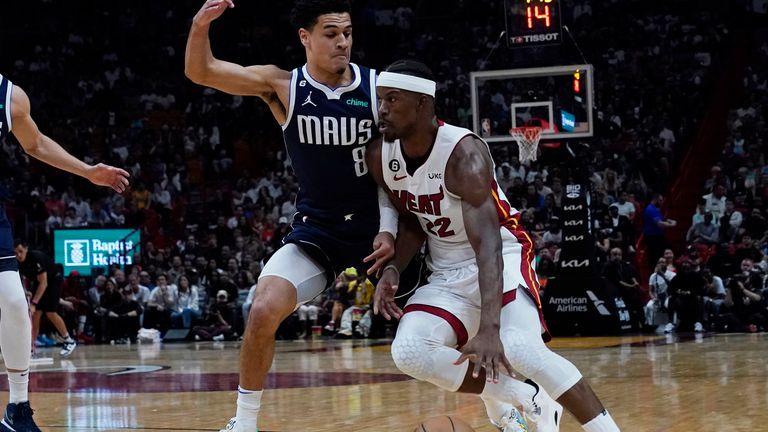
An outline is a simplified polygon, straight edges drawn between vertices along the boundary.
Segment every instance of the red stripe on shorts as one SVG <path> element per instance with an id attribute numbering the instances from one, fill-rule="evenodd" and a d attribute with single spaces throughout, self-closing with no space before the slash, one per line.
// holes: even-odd
<path id="1" fill-rule="evenodd" d="M 415 312 L 419 311 L 431 314 L 444 319 L 451 327 L 457 336 L 457 344 L 459 349 L 467 343 L 468 339 L 468 331 L 460 319 L 450 312 L 438 307 L 421 304 L 413 304 L 405 306 L 404 313 Z"/>
<path id="2" fill-rule="evenodd" d="M 551 334 L 548 329 L 544 318 L 543 311 L 539 294 L 539 284 L 532 265 L 534 254 L 533 249 L 533 243 L 528 233 L 521 228 L 513 229 L 505 226 L 508 230 L 518 241 L 521 245 L 522 249 L 521 254 L 521 258 L 520 271 L 528 287 L 525 292 L 530 296 L 537 308 L 541 325 L 543 330 L 542 337 L 545 342 L 549 342 L 552 338 Z"/>
<path id="3" fill-rule="evenodd" d="M 502 307 L 505 306 L 515 300 L 516 298 L 517 288 L 512 290 L 504 293 L 502 297 Z"/>

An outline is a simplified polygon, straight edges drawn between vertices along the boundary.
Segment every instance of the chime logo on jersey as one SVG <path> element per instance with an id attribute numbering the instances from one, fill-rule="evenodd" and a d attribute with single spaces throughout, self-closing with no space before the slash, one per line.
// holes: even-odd
<path id="1" fill-rule="evenodd" d="M 369 119 L 359 120 L 353 117 L 343 117 L 339 118 L 328 116 L 321 117 L 304 115 L 297 115 L 299 138 L 299 142 L 303 144 L 313 144 L 336 145 L 346 146 L 353 145 L 362 145 L 369 141 L 373 135 L 373 121 Z"/>

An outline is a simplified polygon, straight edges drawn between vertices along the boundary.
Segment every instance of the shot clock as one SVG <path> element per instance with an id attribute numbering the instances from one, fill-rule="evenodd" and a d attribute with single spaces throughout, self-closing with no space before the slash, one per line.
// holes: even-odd
<path id="1" fill-rule="evenodd" d="M 560 0 L 505 0 L 505 16 L 507 32 L 507 44 L 511 48 L 536 47 L 546 45 L 560 44 L 562 39 L 562 26 L 560 12 Z"/>

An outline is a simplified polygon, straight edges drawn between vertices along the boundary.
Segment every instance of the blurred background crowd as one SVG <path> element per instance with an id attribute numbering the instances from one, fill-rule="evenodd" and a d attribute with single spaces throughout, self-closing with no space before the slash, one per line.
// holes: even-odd
<path id="1" fill-rule="evenodd" d="M 263 265 L 288 231 L 295 211 L 296 180 L 279 132 L 266 105 L 254 98 L 234 97 L 194 85 L 183 76 L 183 52 L 189 23 L 200 2 L 93 3 L 70 20 L 57 20 L 67 3 L 49 0 L 16 4 L 3 19 L 25 24 L 0 26 L 0 70 L 30 94 L 34 117 L 42 130 L 80 158 L 122 166 L 132 175 L 131 191 L 119 196 L 31 161 L 11 137 L 2 142 L 1 191 L 17 235 L 50 255 L 54 229 L 84 227 L 139 227 L 143 240 L 133 266 L 104 268 L 104 275 L 85 278 L 72 274 L 64 280 L 61 308 L 74 332 L 85 342 L 133 340 L 139 327 L 191 329 L 189 339 L 236 338 L 242 330 L 253 288 Z M 596 133 L 581 161 L 590 190 L 592 223 L 599 272 L 621 290 L 641 328 L 674 330 L 763 331 L 768 316 L 766 212 L 768 177 L 765 113 L 768 107 L 768 37 L 762 1 L 626 1 L 604 0 L 564 1 L 563 18 L 595 71 Z M 354 61 L 380 69 L 400 57 L 416 57 L 431 66 L 438 78 L 438 116 L 450 123 L 471 128 L 469 72 L 522 67 L 528 60 L 522 53 L 497 46 L 504 26 L 501 0 L 356 1 Z M 543 286 L 556 274 L 562 235 L 560 221 L 564 185 L 573 180 L 558 149 L 544 149 L 538 161 L 521 165 L 515 143 L 492 145 L 498 181 L 536 241 L 536 266 Z M 242 3 L 212 27 L 212 45 L 216 56 L 243 64 L 272 63 L 287 69 L 301 65 L 304 53 L 286 19 L 291 2 L 273 2 L 267 7 Z M 369 322 L 370 284 L 352 268 L 340 276 L 326 296 L 300 309 L 281 329 L 280 338 L 306 337 L 314 329 L 349 338 L 384 334 Z M 480 104 L 495 112 L 493 128 L 508 128 L 505 94 L 480 93 Z M 565 64 L 583 62 L 570 44 L 558 49 L 535 51 L 542 63 Z M 662 227 L 646 217 L 651 206 L 677 223 Z"/>

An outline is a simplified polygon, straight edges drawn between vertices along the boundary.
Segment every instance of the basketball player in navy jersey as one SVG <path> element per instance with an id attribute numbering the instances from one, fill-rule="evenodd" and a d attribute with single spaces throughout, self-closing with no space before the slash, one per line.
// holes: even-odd
<path id="1" fill-rule="evenodd" d="M 430 70 L 420 62 L 402 61 L 393 64 L 377 78 L 381 139 L 372 143 L 367 154 L 369 168 L 379 184 L 386 189 L 401 214 L 394 260 L 384 268 L 375 296 L 374 309 L 388 318 L 402 318 L 391 349 L 394 362 L 403 372 L 447 390 L 478 394 L 482 397 L 512 403 L 518 402 L 537 425 L 536 431 L 559 431 L 560 409 L 546 393 L 570 411 L 588 432 L 618 432 L 618 427 L 575 366 L 546 347 L 548 336 L 542 317 L 536 276 L 532 268 L 533 246 L 530 237 L 519 224 L 519 212 L 510 206 L 495 179 L 495 169 L 488 145 L 471 131 L 443 123 L 435 117 L 435 82 Z M 399 272 L 426 239 L 429 249 L 427 263 L 432 273 L 427 284 L 417 289 L 402 312 L 394 303 L 394 293 L 399 282 Z M 503 368 L 513 375 L 513 368 L 532 380 L 521 382 L 499 373 Z"/>
<path id="2" fill-rule="evenodd" d="M 217 59 L 212 54 L 208 35 L 210 23 L 235 4 L 230 0 L 208 0 L 194 18 L 187 43 L 185 59 L 186 75 L 196 83 L 237 95 L 258 96 L 268 105 L 276 121 L 282 126 L 287 150 L 299 181 L 298 212 L 294 219 L 293 230 L 284 240 L 284 244 L 268 262 L 260 275 L 241 350 L 237 413 L 224 430 L 256 432 L 262 392 L 274 354 L 274 336 L 280 322 L 302 304 L 320 294 L 344 268 L 357 263 L 370 252 L 372 241 L 374 252 L 364 260 L 374 262 L 368 272 L 376 272 L 392 255 L 398 215 L 389 205 L 386 196 L 377 194 L 376 183 L 369 177 L 365 157 L 366 147 L 376 133 L 375 71 L 350 62 L 352 31 L 349 0 L 296 0 L 292 12 L 292 20 L 306 53 L 307 64 L 288 72 L 271 65 L 245 67 Z"/>
<path id="3" fill-rule="evenodd" d="M 33 413 L 28 400 L 28 391 L 31 337 L 30 309 L 34 311 L 35 305 L 28 306 L 18 269 L 11 226 L 3 206 L 0 210 L 0 345 L 8 374 L 10 397 L 0 425 L 0 431 L 39 431 L 32 417 Z M 30 102 L 26 93 L 0 74 L 0 141 L 12 133 L 27 154 L 45 163 L 85 178 L 97 185 L 110 187 L 121 194 L 128 186 L 128 173 L 121 169 L 101 164 L 91 166 L 75 158 L 49 137 L 41 133 L 31 116 Z"/>

